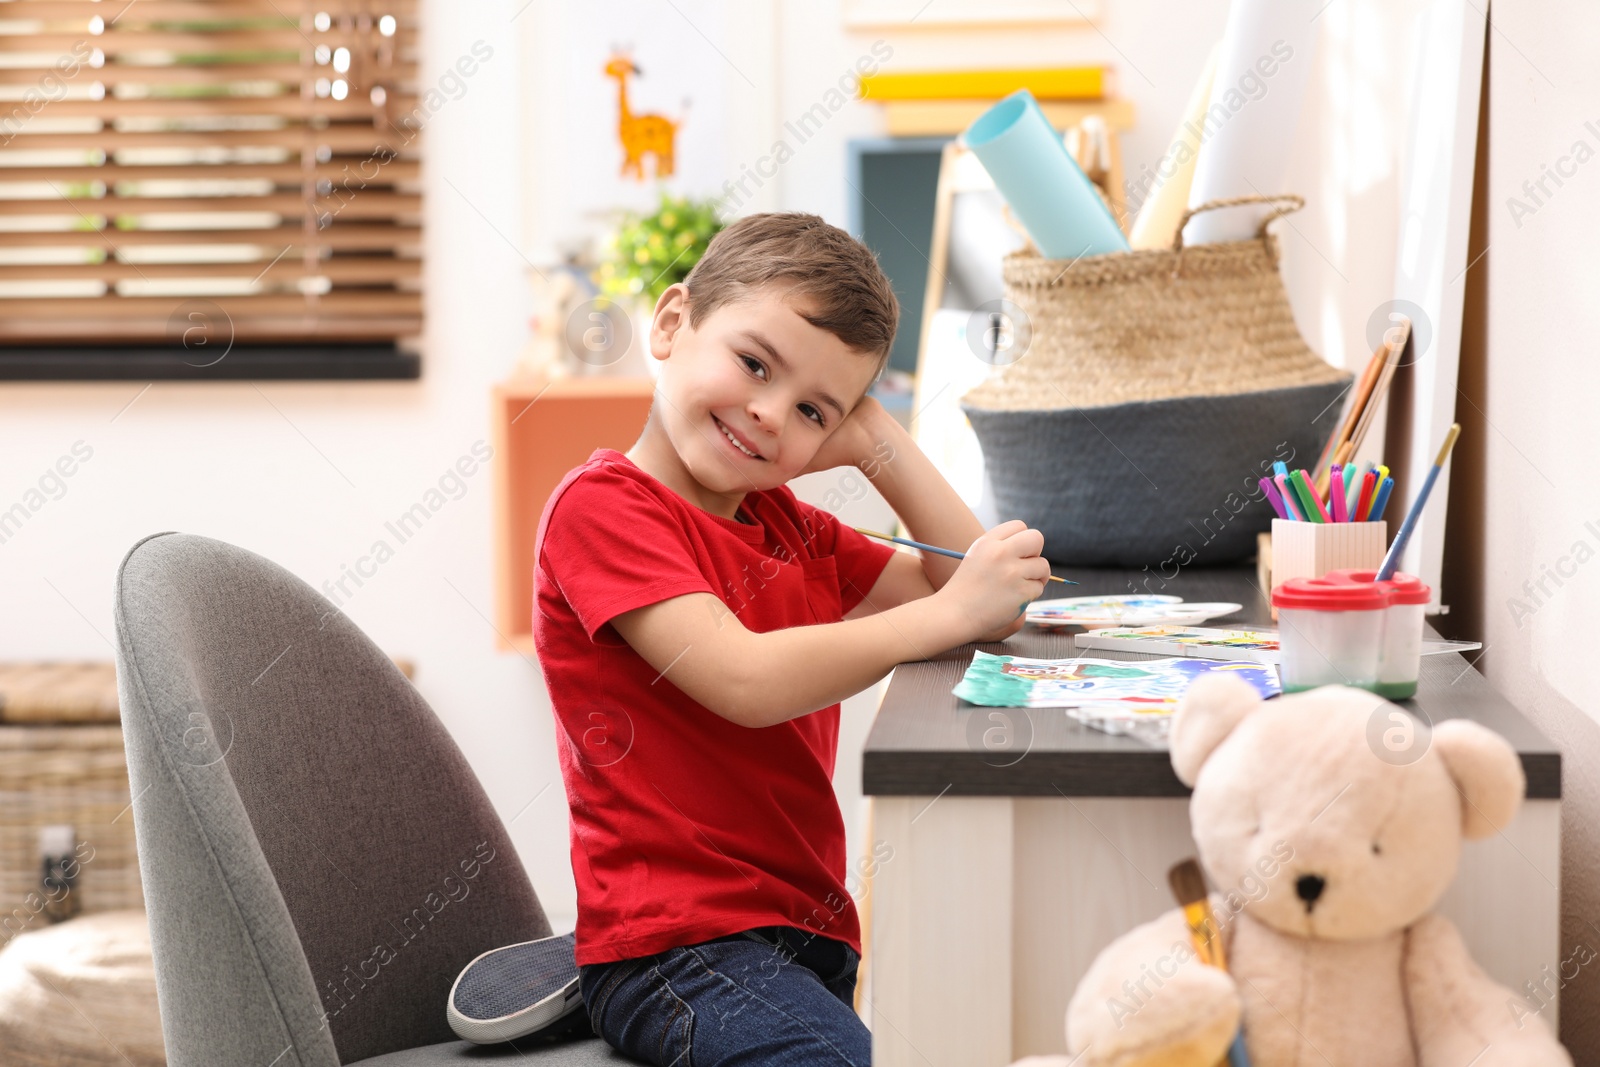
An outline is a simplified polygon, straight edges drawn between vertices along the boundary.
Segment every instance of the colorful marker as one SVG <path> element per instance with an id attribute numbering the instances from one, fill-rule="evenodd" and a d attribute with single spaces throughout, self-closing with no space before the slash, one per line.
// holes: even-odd
<path id="1" fill-rule="evenodd" d="M 1334 522 L 1343 522 L 1347 521 L 1345 485 L 1344 486 L 1345 470 L 1335 464 L 1330 473 L 1330 501 L 1332 512 L 1332 518 Z"/>
<path id="2" fill-rule="evenodd" d="M 1259 486 L 1278 518 L 1285 519 L 1291 518 L 1286 512 L 1282 501 L 1272 480 L 1266 477 L 1262 477 L 1258 481 Z"/>
<path id="3" fill-rule="evenodd" d="M 1362 479 L 1356 498 L 1356 511 L 1353 517 L 1353 521 L 1368 521 L 1369 510 L 1377 484 L 1376 472 L 1368 468 Z"/>
<path id="4" fill-rule="evenodd" d="M 1374 509 L 1377 493 L 1381 488 L 1385 480 L 1389 478 L 1390 472 L 1388 467 L 1380 464 L 1375 469 L 1376 480 L 1374 485 L 1373 496 L 1368 506 L 1367 512 L 1370 518 L 1375 520 Z"/>
<path id="5" fill-rule="evenodd" d="M 1300 521 L 1305 521 L 1305 517 L 1302 511 L 1296 494 L 1292 488 L 1286 474 L 1280 473 L 1273 479 L 1285 507 L 1289 511 L 1288 518 Z"/>
<path id="6" fill-rule="evenodd" d="M 1369 517 L 1369 521 L 1381 521 L 1388 500 L 1394 486 L 1394 481 L 1393 477 L 1387 477 L 1377 491 Z"/>
<path id="7" fill-rule="evenodd" d="M 1320 498 L 1313 487 L 1306 471 L 1302 468 L 1294 472 L 1305 501 L 1307 513 L 1312 516 L 1313 521 L 1327 523 L 1332 521 Z"/>

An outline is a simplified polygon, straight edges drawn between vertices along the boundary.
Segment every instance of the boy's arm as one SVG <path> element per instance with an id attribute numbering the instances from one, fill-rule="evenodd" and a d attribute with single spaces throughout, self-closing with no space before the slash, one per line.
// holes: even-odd
<path id="1" fill-rule="evenodd" d="M 909 538 L 962 552 L 985 532 L 980 522 L 903 427 L 875 398 L 865 397 L 852 414 L 866 436 L 868 458 L 860 464 L 865 474 L 909 531 Z M 960 561 L 933 553 L 919 553 L 922 568 L 931 590 L 941 588 L 954 573 Z"/>
<path id="2" fill-rule="evenodd" d="M 621 613 L 609 622 L 641 657 L 690 698 L 731 721 L 750 728 L 773 725 L 828 706 L 871 686 L 899 663 L 928 658 L 980 635 L 996 632 L 1020 614 L 1020 606 L 1039 596 L 1049 566 L 1038 554 L 1043 537 L 1017 520 L 988 531 L 972 546 L 956 574 L 926 601 L 893 607 L 868 617 L 757 633 L 748 630 L 717 596 L 704 592 L 686 594 Z"/>
<path id="3" fill-rule="evenodd" d="M 859 466 L 908 530 L 909 538 L 962 552 L 985 532 L 970 508 L 901 425 L 875 398 L 863 397 L 850 419 L 859 425 Z M 846 615 L 847 620 L 862 617 L 926 597 L 945 585 L 961 561 L 936 554 L 912 550 L 916 553 L 896 552 L 862 601 Z M 999 641 L 1017 632 L 1025 623 L 1020 616 L 997 631 L 976 636 L 975 641 Z"/>

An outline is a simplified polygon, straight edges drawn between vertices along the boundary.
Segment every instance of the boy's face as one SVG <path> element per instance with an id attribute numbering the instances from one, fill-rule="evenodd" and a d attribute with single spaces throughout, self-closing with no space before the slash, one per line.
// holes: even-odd
<path id="1" fill-rule="evenodd" d="M 652 356 L 664 360 L 657 387 L 661 424 L 686 473 L 713 495 L 739 497 L 748 492 L 779 487 L 797 476 L 865 394 L 876 371 L 876 360 L 846 346 L 837 336 L 808 322 L 800 312 L 810 310 L 801 297 L 788 297 L 784 289 L 769 286 L 716 310 L 695 329 L 689 323 L 687 289 L 680 284 L 670 288 L 658 302 L 650 342 Z"/>

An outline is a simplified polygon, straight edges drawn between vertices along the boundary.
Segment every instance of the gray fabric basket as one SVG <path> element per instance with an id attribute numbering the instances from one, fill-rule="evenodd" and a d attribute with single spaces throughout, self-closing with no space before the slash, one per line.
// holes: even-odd
<path id="1" fill-rule="evenodd" d="M 1094 407 L 1033 411 L 993 411 L 962 404 L 981 445 L 999 519 L 1021 519 L 1045 535 L 1044 555 L 1054 563 L 1087 566 L 1166 567 L 1237 562 L 1254 554 L 1257 533 L 1268 530 L 1273 513 L 1256 483 L 1278 459 L 1293 467 L 1310 467 L 1337 419 L 1336 401 L 1348 382 L 1340 381 L 1221 396 L 1195 396 Z"/>

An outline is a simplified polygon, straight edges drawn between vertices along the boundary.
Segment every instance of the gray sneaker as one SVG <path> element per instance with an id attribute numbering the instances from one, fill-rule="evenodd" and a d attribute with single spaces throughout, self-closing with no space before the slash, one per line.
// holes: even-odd
<path id="1" fill-rule="evenodd" d="M 462 1039 L 482 1045 L 521 1038 L 549 1028 L 582 1007 L 574 934 L 570 933 L 490 950 L 471 961 L 462 971 L 451 989 L 447 1011 L 450 1028 Z"/>

